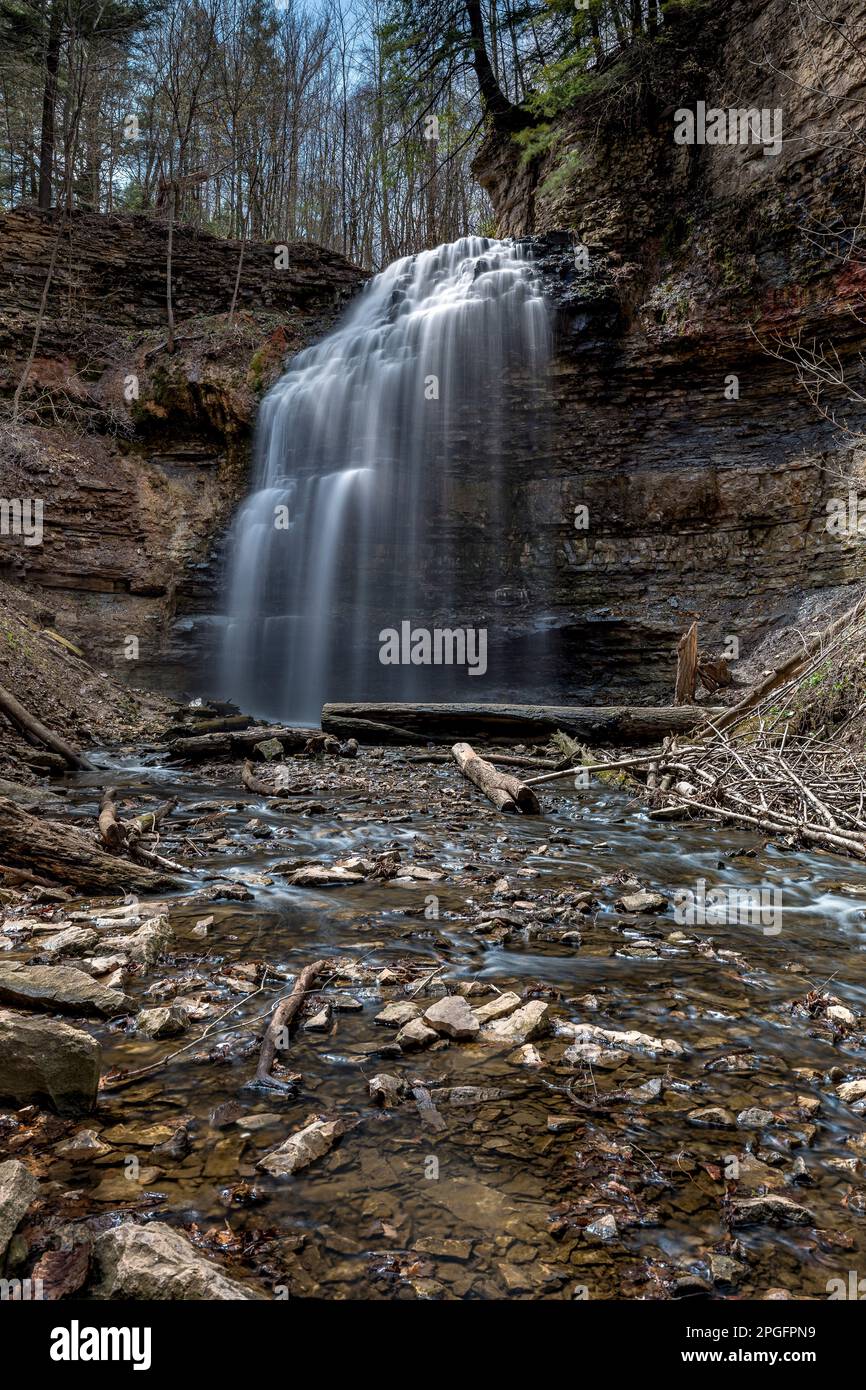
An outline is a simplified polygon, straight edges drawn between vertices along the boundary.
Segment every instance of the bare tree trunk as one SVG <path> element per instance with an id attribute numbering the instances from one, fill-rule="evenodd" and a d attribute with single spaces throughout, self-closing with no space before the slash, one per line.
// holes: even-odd
<path id="1" fill-rule="evenodd" d="M 52 0 L 50 8 L 49 30 L 45 58 L 45 77 L 44 81 L 40 149 L 38 205 L 41 210 L 48 211 L 52 203 L 53 169 L 55 146 L 55 116 L 62 22 L 64 5 L 62 0 Z"/>

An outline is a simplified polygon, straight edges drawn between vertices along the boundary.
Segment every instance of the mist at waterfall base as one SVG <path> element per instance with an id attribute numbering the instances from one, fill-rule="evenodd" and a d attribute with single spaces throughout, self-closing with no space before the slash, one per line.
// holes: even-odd
<path id="1" fill-rule="evenodd" d="M 520 243 L 468 238 L 396 262 L 372 279 L 336 329 L 297 357 L 262 402 L 258 421 L 251 492 L 235 517 L 227 542 L 227 602 L 220 672 L 221 694 L 256 716 L 316 726 L 325 700 L 530 700 L 543 698 L 550 642 L 538 580 L 527 589 L 527 569 L 541 574 L 553 557 L 539 556 L 528 489 L 534 463 L 549 449 L 545 406 L 551 346 L 549 315 L 531 259 Z M 411 629 L 486 632 L 486 671 L 457 664 L 382 664 L 382 632 Z"/>

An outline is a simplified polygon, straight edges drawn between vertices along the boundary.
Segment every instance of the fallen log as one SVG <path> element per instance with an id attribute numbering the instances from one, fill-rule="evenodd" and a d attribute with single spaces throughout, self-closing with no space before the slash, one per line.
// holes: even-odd
<path id="1" fill-rule="evenodd" d="M 468 743 L 456 743 L 452 749 L 453 756 L 462 773 L 501 811 L 512 813 L 519 811 L 525 814 L 540 814 L 540 807 L 537 797 L 530 787 L 511 774 L 500 771 L 490 763 L 480 758 Z"/>
<path id="2" fill-rule="evenodd" d="M 159 804 L 151 811 L 142 813 L 131 821 L 124 823 L 123 828 L 128 850 L 137 845 L 139 840 L 146 834 L 155 834 L 164 818 L 172 813 L 178 804 L 177 798 L 171 798 Z"/>
<path id="3" fill-rule="evenodd" d="M 0 686 L 0 711 L 29 737 L 61 757 L 66 765 L 77 770 L 92 770 L 92 764 L 76 749 L 60 736 L 50 730 L 27 711 L 11 692 Z"/>
<path id="4" fill-rule="evenodd" d="M 180 887 L 182 881 L 164 872 L 136 865 L 103 851 L 87 833 L 74 827 L 33 816 L 6 798 L 0 798 L 0 859 L 9 867 L 26 869 L 54 881 L 91 893 L 127 891 L 151 892 L 163 886 Z"/>
<path id="5" fill-rule="evenodd" d="M 257 1070 L 251 1086 L 277 1090 L 289 1089 L 288 1085 L 271 1075 L 273 1065 L 284 1035 L 288 1037 L 290 1027 L 306 997 L 311 991 L 320 974 L 328 967 L 327 959 L 318 959 L 302 969 L 295 981 L 289 995 L 278 1004 L 272 1015 L 263 1039 Z"/>
<path id="6" fill-rule="evenodd" d="M 284 752 L 302 752 L 313 731 L 309 728 L 299 728 L 287 726 L 255 726 L 242 730 L 198 735 L 174 740 L 169 746 L 168 755 L 170 759 L 191 761 L 206 760 L 231 760 L 250 756 L 256 744 L 267 739 L 277 739 L 282 745 Z"/>
<path id="7" fill-rule="evenodd" d="M 98 827 L 101 840 L 111 854 L 118 854 L 123 850 L 125 839 L 124 830 L 117 818 L 116 801 L 116 788 L 108 787 L 104 790 L 100 803 L 98 818 Z"/>
<path id="8" fill-rule="evenodd" d="M 339 715 L 330 715 L 326 731 L 343 740 L 351 737 L 373 744 L 425 745 L 428 741 L 425 736 L 387 722 L 357 718 L 345 718 Z"/>
<path id="9" fill-rule="evenodd" d="M 547 705 L 430 703 L 325 703 L 322 713 L 322 729 L 344 737 L 350 734 L 361 742 L 381 742 L 380 736 L 371 737 L 368 724 L 385 724 L 425 741 L 452 744 L 456 741 L 486 739 L 502 743 L 533 741 L 561 730 L 592 744 L 616 743 L 631 746 L 660 743 L 666 735 L 688 733 L 703 722 L 704 716 L 721 714 L 720 707 L 685 706 L 681 707 L 596 706 L 590 707 Z"/>

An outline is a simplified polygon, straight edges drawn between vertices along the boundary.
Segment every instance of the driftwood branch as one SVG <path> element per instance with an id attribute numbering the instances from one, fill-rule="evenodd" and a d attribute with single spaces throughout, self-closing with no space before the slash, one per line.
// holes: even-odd
<path id="1" fill-rule="evenodd" d="M 17 698 L 0 685 L 0 712 L 8 718 L 30 738 L 61 756 L 69 767 L 79 770 L 91 770 L 92 764 L 76 749 L 60 736 L 50 730 L 26 710 Z"/>
<path id="2" fill-rule="evenodd" d="M 302 969 L 295 981 L 289 995 L 278 1004 L 271 1017 L 263 1040 L 256 1074 L 252 1085 L 268 1089 L 281 1090 L 288 1089 L 287 1083 L 282 1082 L 271 1075 L 282 1034 L 289 1030 L 306 997 L 328 964 L 326 959 L 318 959 Z"/>
<path id="3" fill-rule="evenodd" d="M 540 807 L 537 797 L 529 785 L 511 774 L 500 771 L 490 763 L 478 756 L 468 743 L 456 743 L 452 749 L 453 757 L 463 775 L 485 795 L 499 811 L 513 813 L 540 814 Z"/>

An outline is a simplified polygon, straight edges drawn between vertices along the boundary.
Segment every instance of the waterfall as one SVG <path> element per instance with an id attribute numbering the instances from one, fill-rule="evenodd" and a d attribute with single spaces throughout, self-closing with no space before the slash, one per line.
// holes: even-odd
<path id="1" fill-rule="evenodd" d="M 521 492 L 532 462 L 543 455 L 545 433 L 539 403 L 546 387 L 550 342 L 549 315 L 529 253 L 519 244 L 473 236 L 397 261 L 371 280 L 336 329 L 297 357 L 262 402 L 257 426 L 252 490 L 234 519 L 228 540 L 227 610 L 221 665 L 221 692 L 258 716 L 315 725 L 325 699 L 496 698 L 507 643 L 524 588 L 529 508 Z M 482 629 L 490 645 L 485 663 L 459 660 L 466 641 L 477 650 Z M 399 655 L 382 656 L 386 632 L 399 634 Z M 517 462 L 509 478 L 505 456 Z"/>

